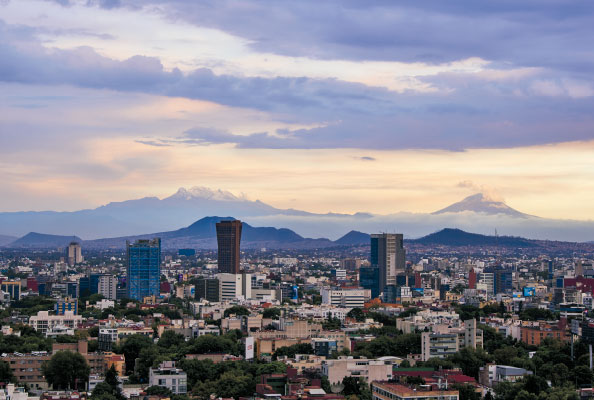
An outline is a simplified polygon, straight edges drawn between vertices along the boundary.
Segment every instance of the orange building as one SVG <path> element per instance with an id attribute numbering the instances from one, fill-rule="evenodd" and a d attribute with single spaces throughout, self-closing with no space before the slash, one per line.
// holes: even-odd
<path id="1" fill-rule="evenodd" d="M 532 346 L 539 346 L 544 339 L 551 338 L 563 341 L 568 341 L 568 336 L 566 332 L 566 328 L 563 324 L 555 325 L 547 323 L 542 323 L 537 327 L 520 327 L 521 341 Z"/>

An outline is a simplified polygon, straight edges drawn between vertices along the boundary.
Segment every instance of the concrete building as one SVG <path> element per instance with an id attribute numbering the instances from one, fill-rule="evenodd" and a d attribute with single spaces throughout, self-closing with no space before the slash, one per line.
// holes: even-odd
<path id="1" fill-rule="evenodd" d="M 459 392 L 455 390 L 451 390 L 444 388 L 433 389 L 431 386 L 424 386 L 414 387 L 406 386 L 401 384 L 385 382 L 371 382 L 372 400 L 433 400 L 437 399 L 444 400 L 459 400 Z"/>
<path id="2" fill-rule="evenodd" d="M 11 301 L 20 300 L 21 296 L 21 284 L 20 280 L 9 280 L 0 282 L 0 290 L 8 294 Z"/>
<path id="3" fill-rule="evenodd" d="M 117 288 L 118 280 L 116 276 L 112 275 L 100 275 L 98 283 L 98 293 L 102 295 L 106 299 L 112 300 L 116 300 L 117 296 Z"/>
<path id="4" fill-rule="evenodd" d="M 67 250 L 67 261 L 69 266 L 74 266 L 74 265 L 82 263 L 84 260 L 82 255 L 82 251 L 80 243 L 76 242 L 72 242 L 68 245 Z"/>
<path id="5" fill-rule="evenodd" d="M 57 301 L 54 306 L 54 310 L 56 315 L 63 315 L 69 311 L 73 312 L 75 315 L 78 314 L 78 299 L 66 297 Z"/>
<path id="6" fill-rule="evenodd" d="M 323 304 L 332 306 L 354 308 L 356 307 L 363 308 L 366 301 L 371 299 L 371 289 L 338 289 L 324 288 L 321 290 L 322 302 Z"/>
<path id="7" fill-rule="evenodd" d="M 175 367 L 175 361 L 165 361 L 160 364 L 158 368 L 150 368 L 149 373 L 149 386 L 160 386 L 168 388 L 174 394 L 187 394 L 187 374 L 181 369 Z"/>
<path id="8" fill-rule="evenodd" d="M 39 332 L 45 335 L 48 330 L 53 330 L 59 326 L 64 326 L 73 329 L 77 328 L 82 322 L 82 315 L 76 315 L 71 311 L 67 311 L 62 315 L 49 315 L 49 311 L 39 311 L 36 316 L 31 316 L 29 320 L 29 325 Z"/>
<path id="9" fill-rule="evenodd" d="M 351 377 L 364 378 L 368 383 L 376 381 L 383 381 L 392 379 L 393 362 L 389 361 L 372 359 L 355 359 L 352 357 L 339 357 L 338 359 L 332 360 L 327 360 L 322 362 L 322 374 L 327 377 L 331 384 L 340 384 L 345 377 Z"/>
<path id="10" fill-rule="evenodd" d="M 527 375 L 531 375 L 532 371 L 521 368 L 503 365 L 488 364 L 480 368 L 479 377 L 479 382 L 485 386 L 492 387 L 502 382 L 515 382 Z"/>
<path id="11" fill-rule="evenodd" d="M 245 299 L 250 299 L 252 295 L 251 292 L 251 274 L 242 274 L 220 273 L 216 275 L 219 282 L 219 297 L 220 301 L 230 301 L 242 298 Z"/>

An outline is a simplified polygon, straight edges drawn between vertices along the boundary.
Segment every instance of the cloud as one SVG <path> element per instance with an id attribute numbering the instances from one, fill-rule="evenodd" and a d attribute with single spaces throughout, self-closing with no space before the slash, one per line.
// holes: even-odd
<path id="1" fill-rule="evenodd" d="M 475 192 L 481 193 L 486 200 L 497 202 L 505 202 L 504 198 L 499 192 L 496 188 L 491 187 L 487 185 L 478 185 L 473 182 L 469 180 L 465 180 L 458 183 L 457 187 L 465 188 L 469 188 Z"/>
<path id="2" fill-rule="evenodd" d="M 376 158 L 368 156 L 363 156 L 359 158 L 363 161 L 376 161 Z"/>
<path id="3" fill-rule="evenodd" d="M 181 133 L 152 137 L 151 146 L 169 144 L 192 145 L 232 144 L 239 148 L 304 149 L 331 148 L 384 149 L 443 149 L 457 151 L 473 148 L 504 148 L 590 139 L 594 138 L 593 97 L 575 81 L 564 81 L 567 95 L 573 95 L 575 101 L 568 102 L 563 96 L 535 96 L 533 82 L 542 75 L 524 81 L 516 79 L 488 79 L 451 73 L 419 78 L 433 83 L 441 89 L 438 93 L 393 92 L 384 88 L 337 80 L 302 77 L 247 77 L 216 73 L 204 67 L 185 74 L 178 69 L 166 70 L 158 58 L 136 55 L 120 61 L 103 56 L 88 46 L 65 50 L 44 47 L 36 38 L 36 30 L 25 26 L 12 26 L 0 22 L 0 80 L 6 82 L 45 85 L 64 85 L 203 100 L 237 108 L 260 110 L 273 121 L 313 127 L 300 129 L 259 131 L 240 135 L 231 128 L 220 128 L 213 131 L 203 125 Z"/>

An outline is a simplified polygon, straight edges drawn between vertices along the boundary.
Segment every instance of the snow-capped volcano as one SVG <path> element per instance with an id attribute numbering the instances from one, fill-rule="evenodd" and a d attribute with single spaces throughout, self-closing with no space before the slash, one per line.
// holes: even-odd
<path id="1" fill-rule="evenodd" d="M 200 199 L 205 199 L 223 201 L 240 201 L 247 200 L 246 195 L 237 196 L 230 192 L 219 189 L 214 190 L 206 187 L 195 186 L 188 189 L 183 187 L 179 188 L 177 192 L 173 195 L 166 199 L 181 199 L 185 200 Z"/>
<path id="2" fill-rule="evenodd" d="M 457 213 L 468 211 L 493 215 L 500 214 L 521 218 L 532 217 L 529 215 L 518 211 L 510 207 L 503 202 L 495 200 L 481 193 L 477 193 L 438 211 L 433 212 L 432 214 Z"/>

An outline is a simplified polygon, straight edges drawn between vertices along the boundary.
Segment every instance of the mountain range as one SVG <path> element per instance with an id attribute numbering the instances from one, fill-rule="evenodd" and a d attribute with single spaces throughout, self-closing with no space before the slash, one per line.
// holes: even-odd
<path id="1" fill-rule="evenodd" d="M 559 220 L 536 217 L 516 210 L 503 203 L 481 193 L 477 193 L 432 213 L 413 213 L 401 211 L 393 214 L 381 215 L 362 212 L 351 214 L 328 213 L 318 214 L 300 210 L 276 208 L 258 200 L 250 200 L 244 195 L 238 196 L 226 191 L 197 187 L 188 189 L 181 188 L 174 194 L 166 198 L 149 197 L 119 202 L 113 202 L 97 208 L 68 212 L 43 211 L 39 212 L 0 212 L 0 235 L 19 237 L 31 232 L 41 232 L 53 235 L 78 236 L 88 241 L 109 237 L 143 236 L 148 232 L 172 232 L 181 226 L 190 227 L 193 222 L 203 217 L 217 215 L 232 215 L 252 226 L 265 226 L 279 229 L 285 228 L 302 237 L 324 237 L 343 240 L 345 245 L 353 237 L 341 238 L 344 232 L 353 230 L 361 232 L 403 232 L 407 238 L 419 238 L 446 227 L 452 227 L 485 235 L 491 235 L 497 231 L 503 235 L 529 237 L 541 240 L 556 240 L 581 242 L 594 241 L 594 221 Z M 0 244 L 14 240 L 0 238 Z"/>
<path id="2" fill-rule="evenodd" d="M 124 249 L 127 241 L 132 241 L 139 239 L 161 238 L 163 250 L 174 250 L 182 248 L 207 249 L 216 249 L 216 223 L 225 220 L 233 220 L 233 217 L 205 217 L 187 227 L 171 231 L 140 235 L 82 241 L 77 237 L 42 234 L 32 232 L 6 245 L 6 248 L 53 249 L 66 246 L 72 241 L 80 241 L 85 249 L 103 250 L 108 249 Z M 271 227 L 254 227 L 244 222 L 242 226 L 242 249 L 264 248 L 279 249 L 316 249 L 334 247 L 370 245 L 370 234 L 356 231 L 351 231 L 335 241 L 323 238 L 314 239 L 302 237 L 291 230 L 283 228 L 279 229 Z M 492 247 L 513 249 L 524 248 L 547 248 L 554 242 L 530 240 L 518 237 L 500 236 L 489 236 L 466 232 L 458 229 L 447 228 L 418 239 L 405 239 L 406 245 L 461 247 Z"/>

